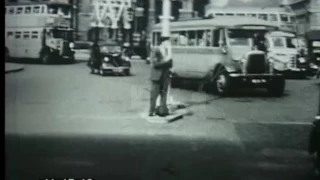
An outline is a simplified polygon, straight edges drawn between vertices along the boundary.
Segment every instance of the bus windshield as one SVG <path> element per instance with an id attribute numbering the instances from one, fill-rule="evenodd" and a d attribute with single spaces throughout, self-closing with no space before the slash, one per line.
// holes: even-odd
<path id="1" fill-rule="evenodd" d="M 275 48 L 297 48 L 297 40 L 296 38 L 286 37 L 276 37 L 272 39 L 273 44 Z"/>
<path id="2" fill-rule="evenodd" d="M 72 32 L 70 31 L 62 30 L 54 29 L 51 31 L 52 33 L 53 38 L 57 38 L 61 39 L 70 40 L 72 39 Z"/>
<path id="3" fill-rule="evenodd" d="M 48 13 L 51 14 L 58 14 L 60 13 L 66 16 L 68 16 L 69 15 L 71 11 L 71 7 L 67 6 L 49 5 L 51 6 L 48 6 Z"/>
<path id="4" fill-rule="evenodd" d="M 255 36 L 253 35 L 258 32 L 257 30 L 253 30 L 235 29 L 231 29 L 229 30 L 228 31 L 228 35 L 229 41 L 231 46 L 250 46 L 251 39 Z"/>

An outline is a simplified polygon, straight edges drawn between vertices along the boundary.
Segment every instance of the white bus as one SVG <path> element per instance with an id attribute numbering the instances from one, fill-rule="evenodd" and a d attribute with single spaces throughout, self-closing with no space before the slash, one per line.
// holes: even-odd
<path id="1" fill-rule="evenodd" d="M 307 75 L 309 68 L 309 63 L 301 52 L 301 43 L 297 37 L 296 33 L 292 32 L 282 31 L 274 31 L 266 34 L 266 43 L 268 51 L 268 58 L 271 58 L 274 63 L 274 70 L 284 73 L 297 73 L 300 77 L 304 77 Z"/>
<path id="2" fill-rule="evenodd" d="M 8 58 L 27 58 L 38 59 L 45 64 L 61 59 L 66 59 L 70 61 L 74 61 L 73 40 L 73 30 L 71 24 L 71 12 L 73 7 L 66 2 L 58 1 L 52 1 L 45 3 L 14 3 L 6 4 L 5 11 L 5 50 Z"/>
<path id="3" fill-rule="evenodd" d="M 263 35 L 269 31 L 278 29 L 277 25 L 266 21 L 254 18 L 228 17 L 217 17 L 212 19 L 172 22 L 170 27 L 171 31 L 171 38 L 173 58 L 173 70 L 174 72 L 172 85 L 176 86 L 180 79 L 192 79 L 204 83 L 207 90 L 212 91 L 220 95 L 227 95 L 241 86 L 256 87 L 263 87 L 267 88 L 269 92 L 275 95 L 282 95 L 284 91 L 285 81 L 283 75 L 273 73 L 273 62 L 268 62 L 265 52 L 252 49 L 255 47 L 252 39 L 255 33 L 260 33 Z M 161 27 L 161 23 L 154 26 L 152 34 L 152 49 L 157 48 L 160 39 Z"/>
<path id="4" fill-rule="evenodd" d="M 285 30 L 297 31 L 297 27 L 296 23 L 295 14 L 287 12 L 285 9 L 281 8 L 263 8 L 251 7 L 241 8 L 229 7 L 227 8 L 207 8 L 205 16 L 208 17 L 217 17 L 221 16 L 236 17 L 253 17 L 275 23 L 282 29 Z"/>

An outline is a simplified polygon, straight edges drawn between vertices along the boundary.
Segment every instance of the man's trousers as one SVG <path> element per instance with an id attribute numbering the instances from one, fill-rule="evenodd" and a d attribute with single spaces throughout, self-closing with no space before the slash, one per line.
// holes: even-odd
<path id="1" fill-rule="evenodd" d="M 170 76 L 164 76 L 159 80 L 161 81 L 151 81 L 151 91 L 150 106 L 149 113 L 152 114 L 156 112 L 157 111 L 156 102 L 159 95 L 160 95 L 161 98 L 160 101 L 159 115 L 167 115 L 168 113 L 167 102 L 167 98 L 168 88 L 170 84 L 170 80 L 171 80 Z"/>

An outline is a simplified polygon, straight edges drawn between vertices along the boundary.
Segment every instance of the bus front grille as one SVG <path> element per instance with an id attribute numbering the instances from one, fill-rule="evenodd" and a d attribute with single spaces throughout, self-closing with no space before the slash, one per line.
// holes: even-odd
<path id="1" fill-rule="evenodd" d="M 246 72 L 249 73 L 254 73 L 256 74 L 265 73 L 267 69 L 267 64 L 265 60 L 265 55 L 263 54 L 253 54 L 249 56 L 248 56 L 246 68 Z"/>

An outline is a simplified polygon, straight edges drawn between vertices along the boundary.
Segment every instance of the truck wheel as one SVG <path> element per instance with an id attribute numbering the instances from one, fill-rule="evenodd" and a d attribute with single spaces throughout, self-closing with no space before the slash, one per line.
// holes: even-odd
<path id="1" fill-rule="evenodd" d="M 180 82 L 178 78 L 177 78 L 174 74 L 171 79 L 171 87 L 174 88 L 178 88 L 180 86 Z"/>
<path id="2" fill-rule="evenodd" d="M 46 52 L 45 52 L 41 55 L 40 59 L 42 64 L 49 64 L 51 62 L 51 58 L 50 53 Z"/>
<path id="3" fill-rule="evenodd" d="M 270 95 L 275 96 L 282 96 L 284 94 L 285 88 L 285 78 L 283 77 L 279 78 L 281 79 L 272 80 L 274 81 L 270 82 L 267 89 Z"/>
<path id="4" fill-rule="evenodd" d="M 232 90 L 232 85 L 231 78 L 228 73 L 227 71 L 224 71 L 219 74 L 217 74 L 216 78 L 215 78 L 213 86 L 214 86 L 214 93 L 215 93 L 221 96 L 226 96 L 231 94 L 233 89 Z"/>

